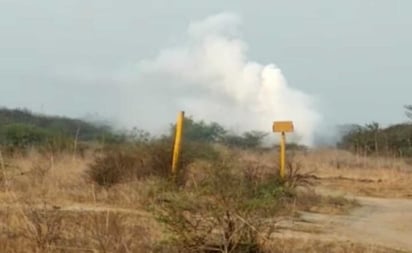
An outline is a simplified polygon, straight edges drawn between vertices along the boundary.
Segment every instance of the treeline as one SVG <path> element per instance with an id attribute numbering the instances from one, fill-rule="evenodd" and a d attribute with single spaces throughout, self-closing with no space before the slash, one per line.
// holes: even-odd
<path id="1" fill-rule="evenodd" d="M 33 113 L 25 109 L 12 109 L 0 108 L 0 145 L 12 148 L 24 148 L 36 145 L 43 145 L 58 146 L 62 147 L 66 145 L 72 145 L 73 140 L 82 141 L 96 141 L 116 138 L 112 132 L 109 126 L 98 126 L 81 120 L 64 117 L 42 115 Z"/>
<path id="2" fill-rule="evenodd" d="M 139 142 L 145 142 L 155 139 L 172 139 L 174 135 L 175 125 L 171 123 L 169 133 L 162 136 L 151 136 L 148 132 L 136 128 L 125 131 L 115 131 L 108 125 L 100 125 L 77 119 L 72 119 L 67 117 L 49 116 L 33 113 L 24 109 L 12 109 L 0 108 L 0 146 L 13 150 L 37 146 L 47 147 L 48 150 L 61 151 L 69 149 L 79 148 L 90 143 L 109 144 L 117 144 Z M 360 155 L 382 155 L 404 157 L 412 157 L 412 123 L 406 123 L 398 124 L 387 127 L 381 127 L 377 122 L 364 125 L 350 125 L 345 127 L 342 137 L 337 144 L 338 148 L 349 150 Z M 195 120 L 191 117 L 186 117 L 184 123 L 184 140 L 199 143 L 217 143 L 232 147 L 247 149 L 261 147 L 264 139 L 268 134 L 260 131 L 250 131 L 239 134 L 228 130 L 218 123 Z M 412 106 L 406 106 L 406 115 L 412 119 Z M 302 149 L 306 148 L 293 144 L 289 144 L 289 149 Z"/>
<path id="3" fill-rule="evenodd" d="M 184 121 L 184 125 L 183 138 L 186 140 L 191 141 L 211 143 L 220 143 L 230 147 L 247 148 L 256 148 L 261 146 L 263 140 L 268 134 L 260 131 L 250 131 L 239 134 L 229 131 L 219 124 L 215 122 L 207 123 L 203 121 L 196 121 L 190 117 L 186 117 Z M 175 125 L 170 126 L 171 136 L 174 135 Z"/>
<path id="4" fill-rule="evenodd" d="M 55 116 L 49 116 L 33 113 L 24 109 L 12 109 L 0 108 L 0 145 L 7 148 L 18 149 L 36 146 L 48 146 L 52 149 L 62 150 L 67 149 L 72 149 L 75 141 L 80 143 L 89 143 L 94 142 L 106 144 L 117 144 L 147 141 L 158 138 L 170 138 L 174 136 L 175 124 L 170 125 L 170 132 L 162 136 L 152 136 L 146 131 L 136 128 L 130 130 L 120 131 L 114 131 L 109 125 L 98 125 L 81 120 Z M 229 131 L 219 124 L 214 122 L 208 123 L 202 120 L 197 121 L 190 117 L 186 117 L 184 124 L 184 140 L 200 143 L 220 143 L 228 146 L 242 148 L 255 148 L 261 146 L 263 140 L 267 134 L 259 131 L 251 131 L 239 134 Z"/>
<path id="5" fill-rule="evenodd" d="M 363 126 L 359 125 L 353 125 L 345 127 L 344 133 L 342 138 L 337 147 L 349 150 L 360 155 L 382 155 L 404 157 L 412 157 L 412 123 L 405 123 L 393 125 L 384 128 L 374 121 L 373 123 L 367 124 Z M 412 119 L 412 106 L 405 106 L 407 116 Z"/>

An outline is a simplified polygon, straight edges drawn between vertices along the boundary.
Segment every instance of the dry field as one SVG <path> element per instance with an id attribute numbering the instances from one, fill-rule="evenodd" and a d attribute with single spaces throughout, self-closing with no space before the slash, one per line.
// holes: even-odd
<path id="1" fill-rule="evenodd" d="M 24 156 L 4 156 L 0 160 L 1 167 L 0 214 L 0 244 L 3 252 L 174 252 L 170 249 L 161 246 L 170 236 L 164 225 L 158 221 L 148 207 L 154 204 L 159 190 L 159 179 L 152 177 L 120 183 L 108 188 L 99 186 L 86 177 L 86 171 L 95 158 L 92 153 L 79 157 L 70 154 L 46 155 L 34 151 Z M 291 158 L 295 176 L 289 183 L 296 183 L 298 193 L 293 202 L 286 202 L 268 223 L 274 223 L 273 230 L 261 249 L 265 252 L 412 252 L 412 222 L 412 166 L 399 159 L 357 157 L 343 151 L 329 150 L 316 150 L 296 153 Z M 277 153 L 236 151 L 236 157 L 245 170 L 252 170 L 257 176 L 274 174 Z M 207 177 L 204 172 L 212 165 L 205 162 L 196 162 L 189 167 L 188 179 L 183 188 L 197 187 L 203 177 Z"/>

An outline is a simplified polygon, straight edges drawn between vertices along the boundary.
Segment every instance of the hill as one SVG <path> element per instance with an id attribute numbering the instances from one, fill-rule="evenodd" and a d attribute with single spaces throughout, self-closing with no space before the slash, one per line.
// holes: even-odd
<path id="1" fill-rule="evenodd" d="M 11 146 L 25 146 L 39 143 L 43 143 L 58 139 L 67 138 L 73 139 L 76 138 L 81 141 L 94 141 L 106 137 L 112 137 L 110 126 L 99 126 L 82 120 L 65 117 L 55 116 L 48 116 L 40 114 L 37 114 L 25 109 L 14 109 L 0 108 L 0 144 Z"/>

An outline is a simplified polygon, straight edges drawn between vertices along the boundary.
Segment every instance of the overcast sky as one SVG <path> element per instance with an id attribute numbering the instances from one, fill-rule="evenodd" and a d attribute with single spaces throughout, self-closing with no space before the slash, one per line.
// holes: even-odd
<path id="1" fill-rule="evenodd" d="M 144 0 L 69 0 L 65 1 L 47 0 L 0 0 L 0 106 L 13 107 L 25 107 L 38 112 L 80 117 L 89 114 L 97 113 L 104 117 L 116 119 L 120 109 L 129 106 L 122 98 L 125 94 L 121 87 L 114 85 L 130 67 L 142 60 L 154 58 L 160 50 L 181 43 L 188 26 L 191 22 L 222 12 L 234 12 L 242 17 L 241 36 L 248 45 L 248 58 L 263 64 L 275 63 L 283 72 L 290 86 L 313 96 L 316 100 L 318 110 L 328 124 L 380 122 L 386 124 L 405 120 L 403 105 L 412 102 L 412 15 L 412 0 L 348 0 L 342 1 L 320 0 L 223 1 L 219 0 L 198 1 L 188 0 Z M 123 103 L 120 107 L 112 103 Z M 134 94 L 127 94 L 129 100 Z"/>

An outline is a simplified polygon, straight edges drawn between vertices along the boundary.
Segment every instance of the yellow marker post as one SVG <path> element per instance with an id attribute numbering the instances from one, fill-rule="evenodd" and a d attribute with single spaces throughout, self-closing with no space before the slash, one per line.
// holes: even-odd
<path id="1" fill-rule="evenodd" d="M 281 134 L 280 147 L 279 168 L 279 174 L 282 179 L 284 178 L 285 174 L 286 153 L 286 132 L 293 132 L 294 130 L 293 122 L 289 121 L 277 121 L 273 123 L 273 132 L 280 132 Z"/>
<path id="2" fill-rule="evenodd" d="M 176 125 L 175 137 L 174 144 L 173 152 L 172 169 L 172 174 L 175 175 L 177 174 L 178 165 L 180 156 L 182 139 L 184 116 L 184 111 L 181 111 L 178 115 Z"/>

